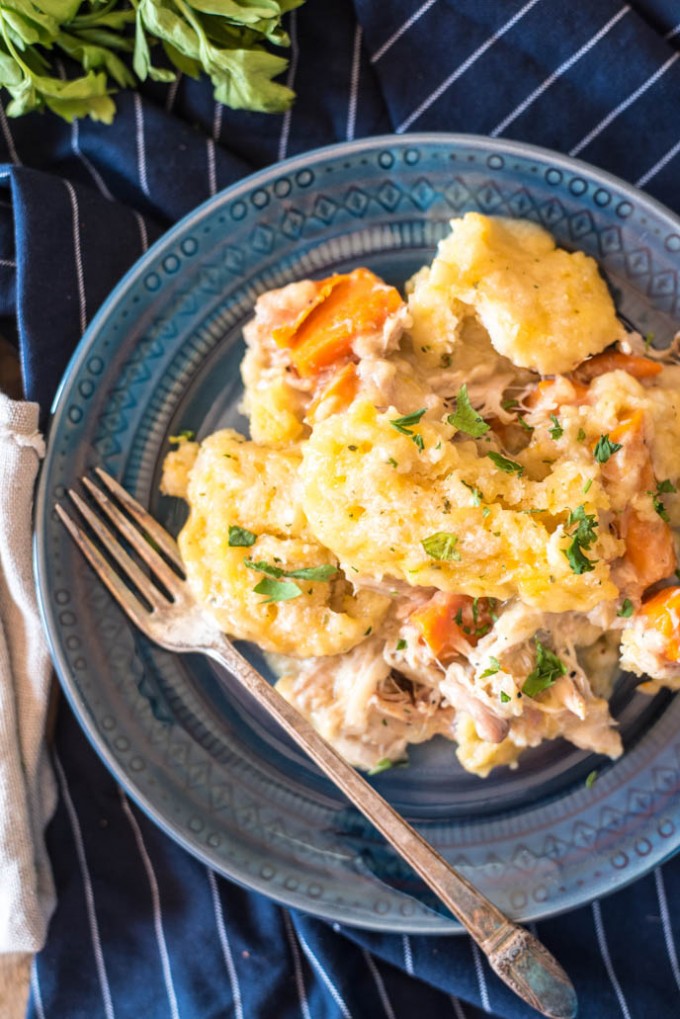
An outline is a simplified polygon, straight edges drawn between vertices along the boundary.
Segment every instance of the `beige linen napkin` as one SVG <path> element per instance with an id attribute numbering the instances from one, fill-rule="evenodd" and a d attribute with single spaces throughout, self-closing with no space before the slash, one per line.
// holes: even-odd
<path id="1" fill-rule="evenodd" d="M 45 444 L 38 430 L 38 405 L 14 401 L 0 393 L 0 1016 L 4 1019 L 24 1017 L 31 955 L 42 946 L 54 902 L 54 889 L 43 833 L 55 806 L 56 793 L 45 741 L 45 727 L 51 677 L 50 660 L 37 609 L 32 559 L 32 512 L 34 485 Z"/>

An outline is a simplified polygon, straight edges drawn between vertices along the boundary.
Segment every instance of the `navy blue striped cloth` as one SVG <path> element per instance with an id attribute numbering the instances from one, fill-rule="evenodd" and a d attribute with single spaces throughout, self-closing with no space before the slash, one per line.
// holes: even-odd
<path id="1" fill-rule="evenodd" d="M 207 85 L 183 78 L 174 86 L 148 84 L 139 95 L 122 94 L 115 125 L 65 124 L 50 116 L 10 121 L 0 107 L 0 332 L 15 337 L 21 353 L 26 395 L 48 409 L 62 371 L 86 324 L 122 273 L 164 229 L 210 195 L 258 167 L 327 143 L 380 133 L 430 129 L 501 135 L 544 145 L 582 157 L 627 179 L 680 212 L 680 7 L 676 0 L 571 0 L 333 0 L 312 0 L 289 17 L 292 48 L 288 80 L 300 96 L 292 113 L 281 117 L 234 113 L 215 104 Z M 486 1015 L 517 1019 L 534 1015 L 494 977 L 468 938 L 385 936 L 346 929 L 280 907 L 218 878 L 166 837 L 120 792 L 62 703 L 56 728 L 55 757 L 61 802 L 47 836 L 59 896 L 47 943 L 34 966 L 29 1014 L 36 1019 L 227 1019 L 409 1019 L 416 1014 L 471 1019 Z M 620 892 L 569 914 L 537 924 L 538 934 L 569 969 L 586 1019 L 668 1019 L 680 1015 L 680 857 Z"/>

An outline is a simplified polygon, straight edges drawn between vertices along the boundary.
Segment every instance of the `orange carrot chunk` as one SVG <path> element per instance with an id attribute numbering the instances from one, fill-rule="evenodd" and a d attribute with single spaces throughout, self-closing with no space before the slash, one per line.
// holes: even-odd
<path id="1" fill-rule="evenodd" d="M 316 297 L 294 322 L 274 329 L 273 338 L 278 345 L 289 349 L 292 363 L 301 377 L 311 377 L 334 364 L 352 356 L 352 343 L 358 337 L 381 332 L 389 316 L 395 313 L 403 304 L 401 297 L 396 289 L 386 284 L 366 268 L 359 268 L 348 274 L 340 274 L 321 281 Z"/>
<path id="2" fill-rule="evenodd" d="M 578 405 L 585 402 L 588 392 L 588 387 L 573 379 L 565 376 L 558 376 L 554 378 L 542 379 L 523 401 L 529 410 L 540 407 L 544 410 L 553 409 L 566 405 Z"/>
<path id="3" fill-rule="evenodd" d="M 330 377 L 326 374 L 319 381 L 319 387 L 308 409 L 306 417 L 308 421 L 313 422 L 322 403 L 329 407 L 325 414 L 337 413 L 347 408 L 356 396 L 359 388 L 359 383 L 354 362 L 348 362 L 333 372 Z"/>
<path id="4" fill-rule="evenodd" d="M 663 589 L 643 604 L 637 613 L 638 617 L 644 619 L 647 625 L 667 639 L 663 654 L 668 660 L 676 662 L 680 660 L 680 587 L 675 586 Z"/>
<path id="5" fill-rule="evenodd" d="M 575 369 L 575 373 L 581 381 L 589 382 L 600 375 L 617 370 L 622 370 L 639 380 L 655 377 L 662 371 L 662 366 L 659 362 L 643 356 L 628 354 L 618 351 L 605 351 L 585 361 Z"/>
<path id="6" fill-rule="evenodd" d="M 468 596 L 438 591 L 426 604 L 412 613 L 410 620 L 418 629 L 423 639 L 437 659 L 444 661 L 476 644 L 492 625 L 489 603 L 487 599 L 474 599 Z"/>
<path id="7" fill-rule="evenodd" d="M 621 523 L 621 535 L 625 542 L 626 548 L 625 557 L 635 571 L 641 591 L 671 575 L 676 567 L 676 557 L 671 527 L 659 517 L 651 520 L 632 511 L 625 511 Z"/>

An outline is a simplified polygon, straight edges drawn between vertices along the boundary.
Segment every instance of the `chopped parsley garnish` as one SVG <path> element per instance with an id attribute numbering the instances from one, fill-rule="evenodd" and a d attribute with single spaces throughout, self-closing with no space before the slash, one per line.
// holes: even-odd
<path id="1" fill-rule="evenodd" d="M 519 406 L 519 402 L 514 398 L 509 398 L 501 401 L 501 406 L 504 410 L 509 411 L 516 410 Z"/>
<path id="2" fill-rule="evenodd" d="M 459 538 L 455 535 L 448 532 L 438 532 L 423 539 L 421 543 L 427 555 L 434 559 L 442 561 L 461 561 L 461 552 L 456 548 Z"/>
<path id="3" fill-rule="evenodd" d="M 604 463 L 608 461 L 612 455 L 622 448 L 622 444 L 611 441 L 608 434 L 601 435 L 593 451 L 594 459 L 600 463 Z"/>
<path id="4" fill-rule="evenodd" d="M 586 433 L 584 429 L 583 428 L 579 428 L 578 432 L 576 437 L 578 442 L 583 442 L 586 438 Z"/>
<path id="5" fill-rule="evenodd" d="M 482 494 L 479 489 L 472 485 L 461 479 L 462 483 L 471 493 L 473 501 L 473 506 L 480 506 L 483 500 Z"/>
<path id="6" fill-rule="evenodd" d="M 405 650 L 407 647 L 407 641 L 401 637 L 397 642 L 396 646 L 396 650 L 399 651 Z"/>
<path id="7" fill-rule="evenodd" d="M 447 420 L 450 425 L 474 438 L 478 438 L 484 435 L 490 427 L 471 405 L 468 394 L 467 385 L 463 384 L 459 390 L 456 399 L 456 409 L 454 414 L 448 416 Z"/>
<path id="8" fill-rule="evenodd" d="M 564 428 L 560 424 L 559 420 L 555 414 L 551 414 L 550 418 L 553 423 L 553 427 L 549 428 L 549 433 L 554 440 L 558 440 L 562 436 L 564 432 Z"/>
<path id="9" fill-rule="evenodd" d="M 384 758 L 377 762 L 377 764 L 373 768 L 368 771 L 368 776 L 373 776 L 381 773 L 392 768 L 394 763 L 388 758 Z"/>
<path id="10" fill-rule="evenodd" d="M 501 667 L 496 657 L 490 655 L 489 660 L 489 666 L 482 674 L 481 672 L 480 678 L 486 678 L 495 674 L 500 671 Z"/>
<path id="11" fill-rule="evenodd" d="M 302 592 L 296 583 L 288 581 L 282 581 L 274 579 L 270 577 L 264 577 L 254 588 L 254 593 L 265 595 L 265 600 L 262 604 L 291 600 L 300 596 Z"/>
<path id="12" fill-rule="evenodd" d="M 505 691 L 501 690 L 500 693 L 500 699 L 501 703 L 507 703 L 511 701 L 511 698 Z"/>
<path id="13" fill-rule="evenodd" d="M 498 453 L 490 451 L 486 454 L 499 469 L 508 474 L 517 474 L 520 478 L 524 472 L 524 467 L 515 461 L 509 459 Z"/>
<path id="14" fill-rule="evenodd" d="M 393 420 L 390 422 L 393 427 L 402 434 L 408 436 L 416 445 L 421 453 L 424 447 L 424 442 L 421 435 L 413 432 L 413 426 L 417 425 L 426 412 L 426 407 L 420 410 Z"/>
<path id="15" fill-rule="evenodd" d="M 526 421 L 524 417 L 518 414 L 517 420 L 518 424 L 526 431 L 529 433 L 533 433 L 534 427 L 529 425 Z"/>
<path id="16" fill-rule="evenodd" d="M 552 686 L 560 676 L 565 674 L 567 670 L 566 666 L 560 658 L 547 648 L 536 637 L 535 641 L 536 651 L 536 664 L 531 673 L 527 676 L 521 691 L 527 696 L 534 697 L 542 691 Z"/>
<path id="17" fill-rule="evenodd" d="M 398 463 L 394 458 L 390 457 L 387 462 L 388 463 L 394 468 L 397 468 L 398 464 Z"/>
<path id="18" fill-rule="evenodd" d="M 597 524 L 596 515 L 585 513 L 585 507 L 581 504 L 577 509 L 569 512 L 567 526 L 571 527 L 576 524 L 575 530 L 568 533 L 572 540 L 568 548 L 563 550 L 573 572 L 577 574 L 581 574 L 594 570 L 597 560 L 591 560 L 584 554 L 584 550 L 588 550 L 597 540 L 596 530 Z"/>
<path id="19" fill-rule="evenodd" d="M 251 547 L 257 541 L 257 535 L 247 529 L 239 527 L 231 524 L 228 531 L 228 543 L 229 547 Z"/>
<path id="20" fill-rule="evenodd" d="M 654 340 L 655 336 L 655 332 L 647 332 L 644 339 L 645 351 L 648 351 L 652 344 Z"/>
<path id="21" fill-rule="evenodd" d="M 678 492 L 676 488 L 668 478 L 657 483 L 656 492 L 648 491 L 648 494 L 652 497 L 654 509 L 665 522 L 669 522 L 670 519 L 664 503 L 660 498 L 661 494 Z"/>
<path id="22" fill-rule="evenodd" d="M 264 561 L 256 561 L 249 559 L 244 559 L 244 565 L 249 569 L 263 573 L 275 579 L 286 578 L 316 581 L 328 581 L 338 572 L 338 568 L 330 564 L 324 564 L 319 566 L 288 570 L 282 568 Z"/>
<path id="23" fill-rule="evenodd" d="M 634 605 L 630 599 L 626 598 L 623 602 L 618 612 L 617 611 L 617 616 L 625 618 L 629 618 L 633 613 L 634 609 Z"/>
<path id="24" fill-rule="evenodd" d="M 168 442 L 172 444 L 178 444 L 184 441 L 194 441 L 196 435 L 195 431 L 186 429 L 180 432 L 179 434 L 168 437 Z"/>
<path id="25" fill-rule="evenodd" d="M 585 483 L 582 490 L 584 494 L 588 494 L 587 493 L 590 489 L 591 488 L 593 479 L 589 478 Z"/>
<path id="26" fill-rule="evenodd" d="M 591 788 L 597 779 L 598 774 L 597 770 L 592 770 L 588 775 L 585 780 L 585 787 L 589 789 Z"/>

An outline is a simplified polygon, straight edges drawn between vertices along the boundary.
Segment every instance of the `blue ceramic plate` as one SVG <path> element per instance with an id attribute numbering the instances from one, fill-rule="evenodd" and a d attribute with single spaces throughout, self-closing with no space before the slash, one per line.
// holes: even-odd
<path id="1" fill-rule="evenodd" d="M 362 927 L 403 932 L 453 932 L 459 927 L 428 904 L 408 870 L 387 851 L 378 836 L 242 693 L 225 694 L 209 662 L 198 656 L 176 657 L 151 645 L 127 622 L 82 559 L 52 512 L 53 503 L 87 470 L 100 463 L 175 532 L 181 524 L 181 509 L 158 494 L 159 469 L 171 435 L 189 427 L 202 436 L 225 424 L 245 426 L 238 413 L 241 331 L 259 293 L 297 279 L 366 265 L 397 285 L 430 258 L 450 219 L 470 209 L 542 222 L 566 248 L 581 248 L 595 257 L 608 277 L 621 313 L 643 332 L 668 341 L 680 321 L 680 220 L 623 182 L 576 161 L 516 143 L 465 136 L 415 135 L 354 142 L 288 160 L 216 196 L 177 225 L 131 269 L 96 316 L 69 366 L 57 398 L 37 505 L 37 567 L 44 620 L 62 685 L 84 729 L 113 774 L 155 821 L 197 857 L 241 884 L 323 917 Z M 385 773 L 373 781 L 448 859 L 512 916 L 530 920 L 576 906 L 629 882 L 674 852 L 680 844 L 680 700 L 636 694 L 624 676 L 613 700 L 627 752 L 613 765 L 559 741 L 526 753 L 518 770 L 499 769 L 484 781 L 460 770 L 451 744 L 440 740 L 414 750 L 410 767 Z M 596 767 L 599 778 L 589 789 L 584 779 Z"/>

